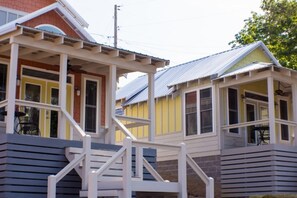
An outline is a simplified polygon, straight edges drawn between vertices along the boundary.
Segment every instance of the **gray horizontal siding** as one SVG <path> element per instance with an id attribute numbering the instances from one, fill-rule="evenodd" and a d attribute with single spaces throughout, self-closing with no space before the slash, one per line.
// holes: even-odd
<path id="1" fill-rule="evenodd" d="M 0 197 L 11 198 L 45 198 L 47 191 L 47 179 L 49 175 L 52 175 L 57 173 L 69 163 L 65 156 L 65 148 L 70 147 L 81 147 L 81 142 L 62 140 L 51 138 L 45 138 L 30 136 L 24 136 L 12 134 L 0 134 Z M 70 198 L 79 197 L 79 192 L 81 185 L 81 180 L 77 173 L 73 170 L 57 184 L 57 197 Z M 119 150 L 121 146 L 102 144 L 98 144 L 92 143 L 92 149 Z M 155 166 L 156 154 L 154 150 L 143 150 L 147 160 Z M 146 172 L 144 176 L 147 179 L 151 179 L 151 176 Z"/>
<path id="2" fill-rule="evenodd" d="M 261 145 L 259 146 L 231 149 L 223 150 L 221 157 L 221 179 L 222 197 L 244 197 L 252 195 L 277 194 L 287 194 L 297 193 L 297 148 L 283 145 Z"/>

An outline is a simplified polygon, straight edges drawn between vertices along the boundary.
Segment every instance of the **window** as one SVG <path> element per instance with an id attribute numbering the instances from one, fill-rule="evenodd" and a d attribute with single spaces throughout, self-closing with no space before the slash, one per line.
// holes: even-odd
<path id="1" fill-rule="evenodd" d="M 15 20 L 23 16 L 24 14 L 25 16 L 25 13 L 21 13 L 17 11 L 9 9 L 4 8 L 2 7 L 0 11 L 0 26 L 4 25 L 5 24 Z"/>
<path id="2" fill-rule="evenodd" d="M 7 65 L 1 64 L 0 65 L 0 101 L 2 101 L 6 99 L 6 89 L 7 73 Z M 0 121 L 4 121 L 4 116 L 0 115 Z M 1 113 L 1 111 L 5 111 L 5 108 L 1 108 L 0 111 Z"/>
<path id="3" fill-rule="evenodd" d="M 237 124 L 238 122 L 238 91 L 235 89 L 229 88 L 228 91 L 228 98 L 229 118 L 229 124 Z M 230 133 L 237 133 L 239 132 L 238 128 L 234 128 L 229 130 Z"/>
<path id="4" fill-rule="evenodd" d="M 85 83 L 85 111 L 84 109 L 85 115 L 84 119 L 85 127 L 84 125 L 85 131 L 90 132 L 96 133 L 98 126 L 97 128 L 98 122 L 98 82 L 96 81 L 90 80 L 86 80 Z"/>
<path id="5" fill-rule="evenodd" d="M 212 105 L 212 90 L 211 88 L 207 88 L 205 89 L 200 89 L 199 91 L 195 91 L 191 92 L 185 94 L 185 121 L 186 129 L 185 127 L 186 132 L 186 136 L 201 134 L 208 133 L 213 131 Z M 199 103 L 197 100 L 199 97 Z"/>
<path id="6" fill-rule="evenodd" d="M 47 24 L 43 24 L 38 26 L 35 28 L 49 32 L 55 33 L 59 34 L 66 35 L 62 30 L 57 27 L 53 25 Z"/>
<path id="7" fill-rule="evenodd" d="M 279 104 L 280 110 L 280 119 L 284 120 L 288 120 L 288 106 L 287 101 L 284 100 L 280 100 L 280 106 Z M 284 140 L 289 141 L 289 130 L 288 125 L 282 124 L 281 125 L 281 139 Z"/>
<path id="8" fill-rule="evenodd" d="M 201 133 L 205 133 L 212 132 L 212 97 L 211 88 L 206 88 L 208 89 L 204 89 L 200 90 L 200 113 L 201 129 Z"/>
<path id="9" fill-rule="evenodd" d="M 186 94 L 186 134 L 187 136 L 197 134 L 197 97 L 196 90 L 195 92 L 191 92 Z"/>

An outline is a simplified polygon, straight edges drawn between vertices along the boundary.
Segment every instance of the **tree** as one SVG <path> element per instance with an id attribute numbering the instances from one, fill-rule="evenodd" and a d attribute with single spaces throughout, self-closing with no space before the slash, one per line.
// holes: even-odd
<path id="1" fill-rule="evenodd" d="M 252 16 L 246 20 L 243 28 L 240 32 L 235 35 L 235 40 L 229 43 L 233 47 L 248 44 L 257 41 L 263 41 L 269 49 L 276 57 L 279 60 L 280 64 L 286 67 L 297 69 L 297 0 L 262 0 L 261 8 L 264 12 L 262 14 L 254 12 L 251 12 Z"/>

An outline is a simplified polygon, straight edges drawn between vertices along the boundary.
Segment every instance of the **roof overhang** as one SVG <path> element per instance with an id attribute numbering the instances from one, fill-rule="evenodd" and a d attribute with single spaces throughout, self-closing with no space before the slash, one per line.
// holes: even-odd
<path id="1" fill-rule="evenodd" d="M 262 80 L 271 77 L 275 80 L 281 81 L 289 84 L 296 83 L 297 83 L 297 71 L 288 68 L 282 67 L 280 67 L 274 64 L 268 63 L 254 63 L 254 65 L 257 64 L 261 64 L 263 65 L 259 66 L 253 68 L 253 64 L 252 63 L 250 69 L 243 69 L 236 71 L 230 73 L 217 78 L 212 81 L 214 83 L 219 84 L 220 88 L 224 87 L 235 86 L 241 84 Z"/>
<path id="2" fill-rule="evenodd" d="M 155 73 L 157 68 L 165 66 L 169 64 L 168 60 L 161 59 L 130 51 L 116 48 L 84 40 L 73 38 L 58 34 L 46 32 L 38 29 L 17 25 L 15 30 L 0 36 L 0 51 L 1 55 L 10 56 L 10 43 L 16 43 L 20 45 L 19 58 L 54 64 L 59 65 L 59 58 L 60 54 L 67 54 L 75 62 L 83 66 L 85 71 L 104 74 L 108 72 L 109 65 L 116 65 L 120 74 L 137 71 L 148 73 Z"/>

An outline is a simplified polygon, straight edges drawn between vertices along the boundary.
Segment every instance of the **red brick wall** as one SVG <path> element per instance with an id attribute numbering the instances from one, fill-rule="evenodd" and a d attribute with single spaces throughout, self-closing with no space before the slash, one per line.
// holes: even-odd
<path id="1" fill-rule="evenodd" d="M 216 198 L 220 198 L 221 196 L 221 175 L 220 160 L 220 156 L 208 156 L 206 157 L 202 157 L 194 158 L 195 161 L 201 168 L 206 174 L 207 176 L 212 177 L 214 178 L 215 186 L 215 196 Z M 205 197 L 205 185 L 203 182 L 192 169 L 188 166 L 187 172 L 187 176 L 188 196 L 189 198 L 204 197 Z M 178 169 L 177 160 L 169 160 L 171 161 L 167 161 L 159 162 L 157 164 L 157 170 L 163 178 L 172 181 L 177 181 L 177 175 Z"/>
<path id="2" fill-rule="evenodd" d="M 69 36 L 77 38 L 80 38 L 76 32 L 62 19 L 60 15 L 58 15 L 55 11 L 51 11 L 47 13 L 46 13 L 35 18 L 22 24 L 23 25 L 31 27 L 35 27 L 42 24 L 50 24 L 55 26 L 59 28 Z"/>
<path id="3" fill-rule="evenodd" d="M 51 4 L 56 2 L 56 0 L 0 0 L 0 6 L 1 6 L 17 10 L 30 13 L 47 6 Z"/>

